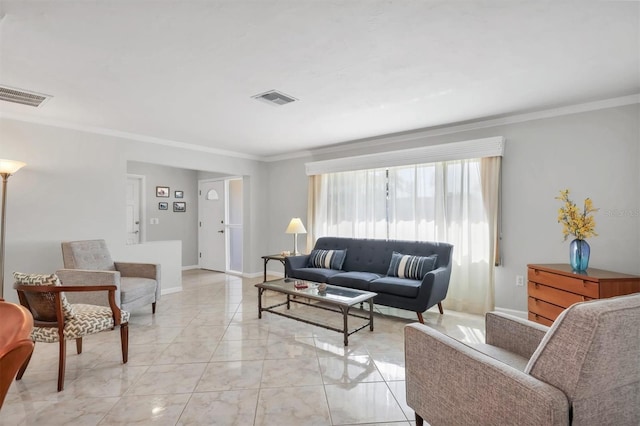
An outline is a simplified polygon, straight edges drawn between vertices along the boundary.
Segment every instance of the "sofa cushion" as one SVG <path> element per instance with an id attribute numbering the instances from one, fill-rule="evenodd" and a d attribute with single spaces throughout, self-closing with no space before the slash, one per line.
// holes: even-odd
<path id="1" fill-rule="evenodd" d="M 391 260 L 387 274 L 388 276 L 393 277 L 405 278 L 417 280 L 422 280 L 426 274 L 435 268 L 437 257 L 435 254 L 427 257 L 402 254 L 394 251 Z"/>
<path id="2" fill-rule="evenodd" d="M 156 280 L 144 278 L 130 277 L 121 277 L 120 284 L 121 302 L 125 304 L 155 292 L 156 290 L 157 284 Z"/>
<path id="3" fill-rule="evenodd" d="M 381 275 L 373 273 L 367 272 L 351 271 L 353 272 L 341 272 L 338 274 L 329 277 L 328 283 L 333 285 L 369 291 L 370 287 L 370 282 L 381 277 Z"/>
<path id="4" fill-rule="evenodd" d="M 370 291 L 381 293 L 391 294 L 404 297 L 409 297 L 414 298 L 418 296 L 419 290 L 422 282 L 419 280 L 411 280 L 406 278 L 392 277 L 386 276 L 370 282 Z"/>
<path id="5" fill-rule="evenodd" d="M 337 270 L 341 270 L 344 260 L 346 256 L 346 250 L 321 250 L 315 249 L 311 251 L 309 258 L 309 267 L 314 268 L 325 268 Z"/>
<path id="6" fill-rule="evenodd" d="M 292 277 L 299 279 L 320 283 L 327 283 L 329 278 L 334 275 L 341 273 L 342 271 L 332 269 L 320 268 L 298 268 L 293 271 Z"/>

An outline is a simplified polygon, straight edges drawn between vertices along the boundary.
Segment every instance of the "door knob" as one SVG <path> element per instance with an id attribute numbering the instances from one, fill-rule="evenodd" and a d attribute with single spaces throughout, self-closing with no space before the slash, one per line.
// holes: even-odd
<path id="1" fill-rule="evenodd" d="M 219 230 L 218 233 L 224 233 L 224 230 Z"/>

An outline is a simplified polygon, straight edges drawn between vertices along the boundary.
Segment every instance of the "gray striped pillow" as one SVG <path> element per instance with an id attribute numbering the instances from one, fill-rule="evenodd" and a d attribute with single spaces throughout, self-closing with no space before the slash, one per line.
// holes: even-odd
<path id="1" fill-rule="evenodd" d="M 323 268 L 330 269 L 341 270 L 344 260 L 346 256 L 346 249 L 342 250 L 323 250 L 315 249 L 310 253 L 309 262 L 309 266 L 312 268 Z"/>
<path id="2" fill-rule="evenodd" d="M 403 254 L 393 251 L 391 261 L 387 273 L 388 276 L 404 278 L 416 280 L 422 280 L 426 274 L 435 268 L 437 260 L 437 255 L 434 254 L 427 257 L 408 255 Z"/>

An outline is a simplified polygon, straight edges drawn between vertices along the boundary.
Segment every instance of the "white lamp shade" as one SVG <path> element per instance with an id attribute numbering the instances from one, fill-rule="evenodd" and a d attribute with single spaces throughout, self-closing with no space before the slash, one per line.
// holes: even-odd
<path id="1" fill-rule="evenodd" d="M 26 165 L 26 163 L 18 161 L 4 159 L 0 159 L 0 174 L 6 174 L 4 173 L 12 174 L 18 171 L 18 170 Z"/>
<path id="2" fill-rule="evenodd" d="M 304 234 L 307 232 L 300 218 L 292 218 L 287 228 L 286 229 L 285 233 L 290 234 Z"/>

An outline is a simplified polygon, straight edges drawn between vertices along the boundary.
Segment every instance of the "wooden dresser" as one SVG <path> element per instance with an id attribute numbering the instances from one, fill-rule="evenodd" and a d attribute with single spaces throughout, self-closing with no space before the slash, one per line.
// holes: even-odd
<path id="1" fill-rule="evenodd" d="M 573 272 L 569 264 L 528 264 L 528 319 L 546 325 L 551 325 L 561 312 L 566 308 L 575 303 L 595 299 L 605 298 L 640 292 L 640 277 L 598 269 L 590 268 L 585 272 L 579 273 Z"/>

